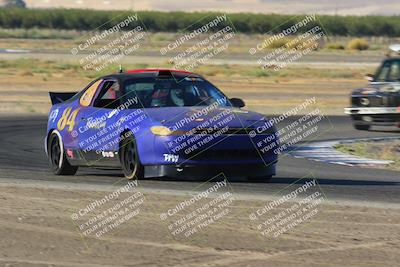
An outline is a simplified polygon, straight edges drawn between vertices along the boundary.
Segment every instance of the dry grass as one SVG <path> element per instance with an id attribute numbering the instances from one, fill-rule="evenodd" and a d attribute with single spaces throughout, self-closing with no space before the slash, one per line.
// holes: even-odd
<path id="1" fill-rule="evenodd" d="M 57 50 L 64 49 L 69 52 L 71 48 L 81 43 L 91 36 L 93 33 L 86 31 L 76 31 L 36 29 L 27 30 L 17 29 L 0 29 L 0 47 L 11 49 L 26 49 Z M 361 45 L 369 44 L 369 48 L 374 50 L 363 51 L 363 53 L 375 53 L 382 54 L 382 52 L 387 50 L 387 44 L 397 42 L 397 39 L 382 37 L 372 37 L 367 40 L 348 37 L 331 37 L 329 43 L 319 46 L 319 49 L 325 50 L 329 53 L 337 53 L 354 54 L 364 49 L 359 49 Z M 236 33 L 234 38 L 229 41 L 229 47 L 227 50 L 231 54 L 244 54 L 248 55 L 249 48 L 257 46 L 257 44 L 262 44 L 271 35 L 263 34 L 250 34 Z M 181 34 L 177 33 L 156 32 L 158 33 L 147 32 L 144 44 L 141 48 L 141 51 L 153 51 L 159 53 L 160 48 L 164 47 L 178 39 Z M 274 49 L 290 43 L 289 47 L 294 47 L 294 37 L 277 40 L 267 49 Z M 183 51 L 197 43 L 200 39 L 196 38 L 188 41 L 176 48 L 175 51 Z M 104 40 L 91 46 L 91 48 L 98 48 L 106 44 L 110 40 Z M 344 50 L 345 44 L 349 44 L 349 50 Z M 202 35 L 202 39 L 207 37 Z"/>
<path id="2" fill-rule="evenodd" d="M 341 144 L 336 146 L 335 148 L 342 152 L 363 157 L 371 158 L 375 159 L 384 160 L 390 160 L 395 162 L 387 166 L 387 168 L 396 170 L 400 170 L 400 141 L 396 141 L 374 142 L 363 142 L 347 144 Z"/>
<path id="3" fill-rule="evenodd" d="M 367 40 L 360 38 L 355 38 L 357 39 L 353 39 L 347 44 L 347 48 L 351 50 L 367 50 L 369 47 L 369 42 Z"/>
<path id="4" fill-rule="evenodd" d="M 196 72 L 202 74 L 230 97 L 241 97 L 246 101 L 248 109 L 254 110 L 268 114 L 278 114 L 284 112 L 293 107 L 307 98 L 315 96 L 317 100 L 317 105 L 327 114 L 343 114 L 343 109 L 348 103 L 348 95 L 352 88 L 361 86 L 365 83 L 361 76 L 371 70 L 365 69 L 320 69 L 291 67 L 278 72 L 270 72 L 259 69 L 255 66 L 241 65 L 208 65 L 199 67 Z M 26 112 L 47 113 L 50 106 L 48 95 L 48 91 L 78 91 L 96 77 L 110 73 L 115 72 L 117 66 L 111 66 L 100 73 L 91 71 L 83 71 L 78 64 L 60 61 L 31 59 L 20 59 L 14 60 L 0 61 L 0 100 L 1 104 L 0 113 Z M 126 69 L 151 67 L 147 64 L 137 64 L 126 65 Z M 170 67 L 167 63 L 163 67 Z"/>

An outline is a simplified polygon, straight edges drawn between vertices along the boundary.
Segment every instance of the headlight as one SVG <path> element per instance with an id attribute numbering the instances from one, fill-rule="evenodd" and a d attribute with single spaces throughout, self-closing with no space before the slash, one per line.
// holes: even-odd
<path id="1" fill-rule="evenodd" d="M 165 136 L 167 136 L 171 134 L 172 132 L 168 127 L 162 126 L 154 126 L 150 128 L 151 132 L 156 135 Z"/>

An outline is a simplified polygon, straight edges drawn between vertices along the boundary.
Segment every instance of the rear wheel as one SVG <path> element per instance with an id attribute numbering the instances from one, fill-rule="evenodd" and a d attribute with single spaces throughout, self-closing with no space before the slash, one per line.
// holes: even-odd
<path id="1" fill-rule="evenodd" d="M 358 124 L 354 124 L 354 128 L 357 130 L 362 130 L 367 131 L 369 130 L 371 126 L 369 125 Z"/>
<path id="2" fill-rule="evenodd" d="M 57 132 L 53 132 L 50 136 L 48 142 L 48 155 L 50 166 L 54 174 L 59 175 L 73 175 L 77 172 L 78 168 L 79 167 L 70 165 L 66 158 L 66 156 L 64 150 L 62 139 L 59 133 Z"/>
<path id="3" fill-rule="evenodd" d="M 144 168 L 140 161 L 138 153 L 135 139 L 131 136 L 129 136 L 121 142 L 120 150 L 120 159 L 122 167 L 123 172 L 126 178 L 130 179 L 142 179 L 144 176 Z"/>

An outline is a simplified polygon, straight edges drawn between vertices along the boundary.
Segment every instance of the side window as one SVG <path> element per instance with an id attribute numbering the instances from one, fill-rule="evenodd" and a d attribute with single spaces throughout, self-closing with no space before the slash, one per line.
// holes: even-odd
<path id="1" fill-rule="evenodd" d="M 130 84 L 125 87 L 125 90 L 123 100 L 123 104 L 128 103 L 129 108 L 143 108 L 143 106 L 147 106 L 151 102 L 151 98 L 152 94 L 154 91 L 154 82 L 149 81 L 151 82 L 136 83 Z"/>
<path id="2" fill-rule="evenodd" d="M 120 100 L 120 89 L 119 84 L 117 81 L 109 80 L 108 81 L 104 81 L 100 90 L 100 92 L 95 100 L 93 105 L 94 107 L 114 109 L 118 107 L 120 103 L 119 98 Z"/>
<path id="3" fill-rule="evenodd" d="M 80 100 L 80 105 L 85 106 L 85 107 L 89 106 L 92 101 L 93 97 L 94 97 L 98 87 L 101 83 L 104 80 L 100 79 L 92 84 L 84 93 L 81 97 Z"/>
<path id="4" fill-rule="evenodd" d="M 389 81 L 399 81 L 400 77 L 400 67 L 399 69 L 400 62 L 393 62 L 392 64 L 388 78 Z"/>

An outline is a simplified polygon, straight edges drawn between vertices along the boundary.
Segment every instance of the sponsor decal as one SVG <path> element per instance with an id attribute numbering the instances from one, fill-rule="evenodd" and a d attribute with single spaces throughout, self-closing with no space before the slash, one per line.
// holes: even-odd
<path id="1" fill-rule="evenodd" d="M 56 119 L 58 115 L 59 111 L 59 109 L 56 109 L 54 110 L 50 113 L 49 120 L 53 122 L 53 124 Z"/>
<path id="2" fill-rule="evenodd" d="M 92 100 L 95 95 L 97 89 L 102 82 L 104 80 L 100 79 L 90 86 L 85 92 L 80 99 L 80 105 L 85 106 L 85 107 L 89 106 L 92 101 Z"/>
<path id="3" fill-rule="evenodd" d="M 174 163 L 178 162 L 179 158 L 179 155 L 169 154 L 163 154 L 164 158 L 165 161 L 168 162 L 174 162 Z"/>
<path id="4" fill-rule="evenodd" d="M 114 156 L 114 152 L 108 151 L 110 152 L 104 151 L 102 151 L 102 156 L 104 157 L 113 158 Z"/>
<path id="5" fill-rule="evenodd" d="M 100 129 L 105 127 L 106 125 L 106 121 L 98 118 L 94 119 L 91 117 L 89 117 L 86 126 L 87 128 L 96 129 Z"/>
<path id="6" fill-rule="evenodd" d="M 67 148 L 66 153 L 69 158 L 74 158 L 73 151 L 74 150 L 68 149 Z"/>

